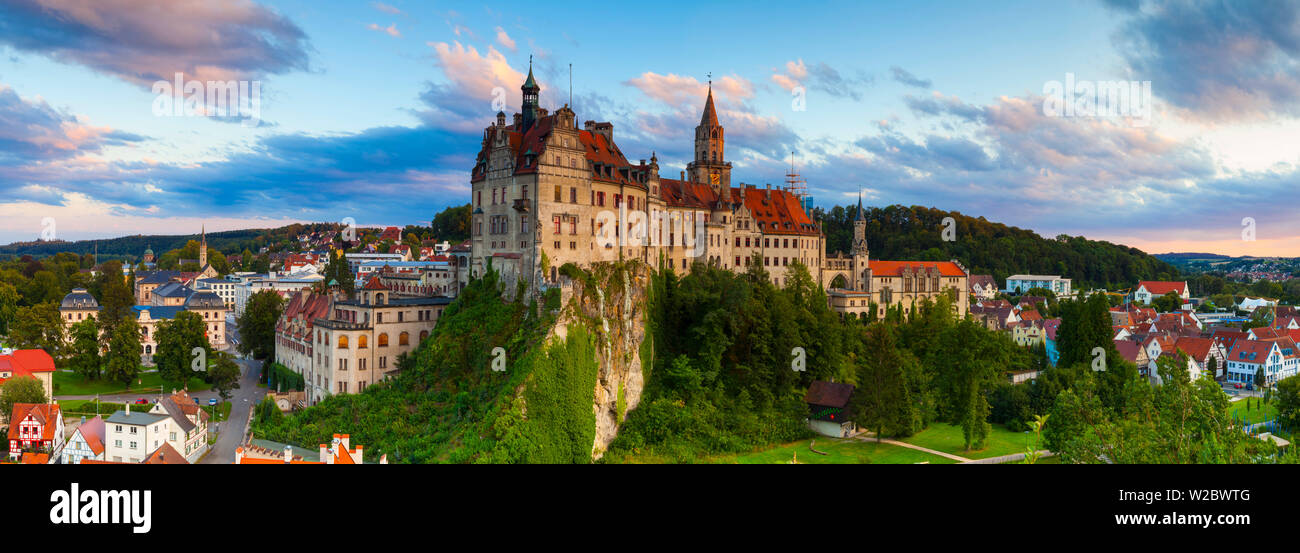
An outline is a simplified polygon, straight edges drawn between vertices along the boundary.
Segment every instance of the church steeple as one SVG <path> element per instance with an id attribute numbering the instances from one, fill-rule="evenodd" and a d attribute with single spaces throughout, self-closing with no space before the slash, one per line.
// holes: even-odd
<path id="1" fill-rule="evenodd" d="M 711 80 L 709 83 L 709 89 L 703 114 L 701 119 L 700 126 L 707 126 L 718 127 L 719 123 L 711 90 Z"/>
<path id="2" fill-rule="evenodd" d="M 199 265 L 201 269 L 207 266 L 207 247 L 205 225 L 201 226 L 201 238 L 199 254 Z"/>
<path id="3" fill-rule="evenodd" d="M 532 57 L 530 54 L 530 63 L 528 76 L 521 88 L 522 94 L 522 100 L 523 122 L 524 130 L 529 129 L 537 119 L 539 104 L 539 95 L 540 89 L 534 77 L 532 67 Z"/>

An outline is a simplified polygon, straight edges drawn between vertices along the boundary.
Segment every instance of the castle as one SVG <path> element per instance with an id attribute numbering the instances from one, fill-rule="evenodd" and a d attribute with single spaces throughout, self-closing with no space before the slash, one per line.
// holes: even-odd
<path id="1" fill-rule="evenodd" d="M 471 274 L 478 277 L 491 265 L 507 282 L 522 280 L 533 290 L 557 280 L 558 268 L 568 262 L 583 267 L 597 262 L 636 258 L 650 265 L 684 272 L 696 261 L 739 272 L 758 262 L 777 286 L 786 284 L 791 263 L 800 262 L 823 288 L 831 288 L 830 305 L 841 313 L 865 313 L 874 302 L 881 311 L 896 304 L 909 308 L 915 302 L 954 287 L 960 314 L 966 312 L 968 301 L 967 272 L 957 262 L 899 262 L 869 261 L 860 201 L 855 226 L 855 241 L 850 256 L 826 257 L 826 238 L 801 197 L 791 190 L 732 183 L 731 164 L 725 156 L 726 132 L 719 119 L 710 87 L 694 140 L 694 158 L 675 179 L 661 177 L 656 155 L 632 165 L 616 144 L 612 122 L 586 121 L 580 129 L 568 104 L 552 113 L 539 105 L 540 90 L 531 68 L 522 89 L 522 110 L 508 123 L 504 112 L 498 112 L 494 123 L 484 129 L 482 144 L 471 173 L 472 237 Z"/>

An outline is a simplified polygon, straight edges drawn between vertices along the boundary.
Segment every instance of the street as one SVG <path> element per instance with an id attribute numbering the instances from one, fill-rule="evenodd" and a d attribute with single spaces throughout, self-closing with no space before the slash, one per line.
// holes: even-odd
<path id="1" fill-rule="evenodd" d="M 199 464 L 229 464 L 234 462 L 235 450 L 241 443 L 245 426 L 249 422 L 250 408 L 265 397 L 266 389 L 257 386 L 261 373 L 262 361 L 238 359 L 243 375 L 239 387 L 231 397 L 232 409 L 228 420 L 220 423 L 217 441 Z"/>

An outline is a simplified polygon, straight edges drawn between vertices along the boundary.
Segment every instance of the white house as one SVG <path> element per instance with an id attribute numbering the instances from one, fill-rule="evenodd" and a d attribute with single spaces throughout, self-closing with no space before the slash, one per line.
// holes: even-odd
<path id="1" fill-rule="evenodd" d="M 1271 385 L 1284 378 L 1295 375 L 1300 364 L 1300 357 L 1297 353 L 1294 343 L 1289 340 L 1269 341 L 1245 340 L 1236 340 L 1227 357 L 1227 381 L 1237 383 L 1254 383 L 1257 371 L 1264 371 L 1266 385 Z"/>
<path id="2" fill-rule="evenodd" d="M 163 398 L 153 405 L 150 414 L 166 415 L 172 420 L 165 440 L 191 463 L 196 462 L 208 449 L 208 413 L 200 408 L 196 401 L 186 392 L 182 391 Z"/>
<path id="3" fill-rule="evenodd" d="M 1005 286 L 1005 291 L 1010 294 L 1019 294 L 1024 293 L 1033 288 L 1042 288 L 1053 291 L 1057 296 L 1067 296 L 1072 294 L 1071 279 L 1062 277 L 1058 275 L 1029 275 L 1021 274 L 1008 277 Z"/>
<path id="4" fill-rule="evenodd" d="M 171 418 L 166 415 L 130 411 L 130 404 L 127 404 L 126 409 L 115 413 L 106 420 L 106 451 L 104 460 L 115 462 L 140 463 L 166 442 L 171 429 Z"/>
<path id="5" fill-rule="evenodd" d="M 1176 292 L 1181 298 L 1185 304 L 1190 298 L 1188 287 L 1186 282 L 1155 281 L 1140 281 L 1138 287 L 1133 293 L 1135 302 L 1149 305 L 1153 299 L 1161 297 L 1170 292 Z"/>
<path id="6" fill-rule="evenodd" d="M 104 418 L 97 416 L 79 425 L 63 449 L 61 457 L 62 464 L 78 465 L 84 459 L 97 460 L 101 461 L 105 460 L 105 431 L 106 427 Z"/>

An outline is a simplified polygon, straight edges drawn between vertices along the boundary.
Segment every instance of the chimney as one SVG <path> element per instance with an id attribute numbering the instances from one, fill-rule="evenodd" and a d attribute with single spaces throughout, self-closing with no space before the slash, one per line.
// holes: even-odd
<path id="1" fill-rule="evenodd" d="M 284 463 L 289 464 L 293 458 L 293 454 L 292 447 L 287 444 L 284 449 Z"/>
<path id="2" fill-rule="evenodd" d="M 686 180 L 685 178 L 685 174 L 684 170 L 680 172 L 680 180 L 684 182 Z"/>
<path id="3" fill-rule="evenodd" d="M 355 464 L 363 464 L 363 446 L 359 445 L 355 448 L 356 454 L 354 458 Z"/>
<path id="4" fill-rule="evenodd" d="M 332 464 L 332 455 L 329 455 L 328 447 L 324 444 L 319 444 L 319 456 L 322 462 L 328 464 Z"/>
<path id="5" fill-rule="evenodd" d="M 125 404 L 124 402 L 125 408 L 125 412 L 128 416 L 130 413 L 130 405 L 131 405 L 129 401 L 128 400 Z"/>
<path id="6" fill-rule="evenodd" d="M 235 451 L 235 459 L 234 464 L 241 464 L 243 456 L 244 451 L 242 447 L 237 447 Z"/>

